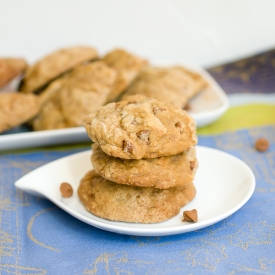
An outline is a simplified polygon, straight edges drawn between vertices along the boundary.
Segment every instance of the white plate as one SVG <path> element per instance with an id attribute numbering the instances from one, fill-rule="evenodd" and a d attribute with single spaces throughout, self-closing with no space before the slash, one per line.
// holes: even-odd
<path id="1" fill-rule="evenodd" d="M 153 224 L 141 224 L 118 222 L 114 222 L 99 218 L 86 211 L 80 202 L 77 195 L 77 189 L 80 181 L 84 174 L 92 169 L 90 159 L 91 151 L 79 153 L 54 161 L 35 170 L 24 176 L 15 183 L 16 187 L 32 194 L 46 197 L 58 206 L 76 218 L 86 223 L 101 229 L 113 232 L 124 234 L 142 236 L 159 236 L 170 235 L 188 232 L 206 227 L 222 220 L 229 216 L 241 208 L 249 199 L 253 193 L 255 188 L 255 179 L 253 174 L 249 167 L 243 162 L 235 157 L 221 151 L 204 147 L 197 146 L 197 155 L 199 162 L 199 168 L 194 182 L 197 190 L 196 196 L 194 200 L 181 209 L 180 213 L 173 218 L 165 222 Z M 192 223 L 182 222 L 182 214 L 184 210 L 189 210 L 197 208 L 199 219 L 198 223 Z M 61 197 L 59 189 L 60 184 L 65 181 L 70 183 L 74 189 L 74 193 L 72 197 L 67 199 Z"/>
<path id="2" fill-rule="evenodd" d="M 19 133 L 4 134 L 0 135 L 0 150 L 17 149 L 52 145 L 65 144 L 90 141 L 83 127 L 77 127 L 73 128 L 67 129 L 50 130 Z M 211 76 L 204 70 L 193 66 L 184 66 L 199 73 L 207 80 L 210 85 L 198 95 L 190 101 L 190 113 L 196 121 L 197 127 L 208 125 L 216 120 L 227 110 L 229 105 L 227 96 L 221 88 Z M 163 66 L 176 65 L 177 62 L 168 61 L 163 62 L 159 61 L 152 61 L 152 64 Z"/>

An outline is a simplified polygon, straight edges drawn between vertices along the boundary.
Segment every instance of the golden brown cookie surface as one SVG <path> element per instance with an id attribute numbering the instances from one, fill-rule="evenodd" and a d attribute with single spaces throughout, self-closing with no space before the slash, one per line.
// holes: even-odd
<path id="1" fill-rule="evenodd" d="M 9 129 L 19 125 L 25 122 L 30 119 L 38 113 L 40 106 L 39 100 L 37 96 L 31 94 L 29 95 L 17 93 L 9 92 L 1 92 L 0 95 L 0 132 L 2 132 Z"/>
<path id="2" fill-rule="evenodd" d="M 84 126 L 88 134 L 93 141 L 98 143 L 103 151 L 107 154 L 111 156 L 127 159 L 153 158 L 172 155 L 180 153 L 192 147 L 197 144 L 196 128 L 194 120 L 185 111 L 166 103 L 139 95 L 134 95 L 116 103 L 111 103 L 99 108 L 97 112 L 90 115 L 84 118 Z"/>
<path id="3" fill-rule="evenodd" d="M 98 174 L 107 179 L 116 183 L 134 186 L 158 188 L 165 189 L 177 186 L 182 186 L 188 184 L 193 181 L 198 164 L 196 157 L 196 151 L 194 147 L 182 153 L 175 155 L 151 159 L 127 160 L 110 156 L 106 154 L 100 149 L 99 145 L 95 143 L 92 147 L 93 151 L 92 156 L 92 163 L 95 170 Z"/>
<path id="4" fill-rule="evenodd" d="M 137 75 L 142 68 L 148 64 L 147 61 L 132 54 L 124 50 L 120 49 L 115 49 L 105 55 L 102 59 L 106 64 L 117 71 L 117 77 L 113 88 L 108 97 L 107 101 L 110 102 L 116 99 L 129 85 Z"/>
<path id="5" fill-rule="evenodd" d="M 206 86 L 206 81 L 198 74 L 190 71 L 182 67 L 178 66 L 163 68 L 153 67 L 147 67 L 142 70 L 130 86 L 123 95 L 122 98 L 124 98 L 129 95 L 138 94 L 164 101 L 169 103 L 180 108 L 184 108 L 189 100 Z"/>
<path id="6" fill-rule="evenodd" d="M 94 48 L 90 47 L 82 46 L 77 47 L 73 47 L 59 50 L 52 53 L 46 56 L 33 65 L 28 68 L 24 77 L 22 86 L 21 86 L 20 90 L 26 93 L 32 93 L 60 75 L 65 72 L 71 69 L 82 62 L 95 59 L 97 56 L 97 52 Z"/>
<path id="7" fill-rule="evenodd" d="M 106 99 L 112 87 L 116 77 L 116 72 L 107 66 L 104 62 L 97 61 L 92 63 L 77 66 L 74 70 L 62 78 L 58 79 L 51 83 L 47 89 L 40 95 L 42 106 L 40 114 L 34 119 L 33 126 L 35 130 L 55 129 L 62 128 L 73 127 L 82 125 L 83 117 L 88 114 L 94 112 L 107 101 Z"/>
<path id="8" fill-rule="evenodd" d="M 191 183 L 188 185 L 181 187 L 170 188 L 165 190 L 150 188 L 121 185 L 107 180 L 98 175 L 93 169 L 87 173 L 81 181 L 78 190 L 78 195 L 81 201 L 87 210 L 95 215 L 108 220 L 141 223 L 155 223 L 164 221 L 173 217 L 179 213 L 181 207 L 188 203 L 195 197 L 196 191 L 194 185 Z"/>
<path id="9" fill-rule="evenodd" d="M 26 69 L 27 65 L 26 61 L 22 59 L 8 58 L 0 58 L 0 87 L 2 87 L 5 85 L 19 74 L 23 72 Z"/>

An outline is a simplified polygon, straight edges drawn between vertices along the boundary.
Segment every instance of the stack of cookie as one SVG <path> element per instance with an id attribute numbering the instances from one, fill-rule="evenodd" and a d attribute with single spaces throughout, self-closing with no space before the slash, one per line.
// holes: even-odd
<path id="1" fill-rule="evenodd" d="M 154 223 L 164 221 L 178 214 L 181 207 L 191 201 L 196 193 L 193 181 L 198 164 L 194 147 L 197 142 L 195 122 L 185 111 L 166 103 L 139 95 L 132 95 L 119 102 L 111 103 L 99 108 L 97 112 L 84 118 L 84 125 L 89 136 L 94 142 L 93 147 L 92 162 L 95 170 L 88 172 L 81 181 L 78 191 L 79 196 L 86 209 L 95 215 L 109 220 L 142 223 Z"/>

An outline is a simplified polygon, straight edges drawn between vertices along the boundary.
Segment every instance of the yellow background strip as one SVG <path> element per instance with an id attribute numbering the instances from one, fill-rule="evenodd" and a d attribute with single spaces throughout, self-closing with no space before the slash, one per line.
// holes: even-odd
<path id="1" fill-rule="evenodd" d="M 234 131 L 247 128 L 266 125 L 275 124 L 275 105 L 263 104 L 251 104 L 247 105 L 237 106 L 229 108 L 227 112 L 219 119 L 215 122 L 210 125 L 204 127 L 198 128 L 197 133 L 200 135 L 206 135 L 217 134 L 229 131 Z"/>

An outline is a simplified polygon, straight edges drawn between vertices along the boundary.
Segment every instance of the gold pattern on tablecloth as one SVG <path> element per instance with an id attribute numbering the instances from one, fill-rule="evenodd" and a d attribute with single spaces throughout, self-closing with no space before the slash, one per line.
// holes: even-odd
<path id="1" fill-rule="evenodd" d="M 56 252 L 60 252 L 61 251 L 51 246 L 45 244 L 40 241 L 36 238 L 34 236 L 32 232 L 32 227 L 36 218 L 42 214 L 46 212 L 52 211 L 58 209 L 55 207 L 51 208 L 44 209 L 35 214 L 31 219 L 28 224 L 27 228 L 27 232 L 29 239 L 38 245 L 48 249 L 52 250 Z"/>

